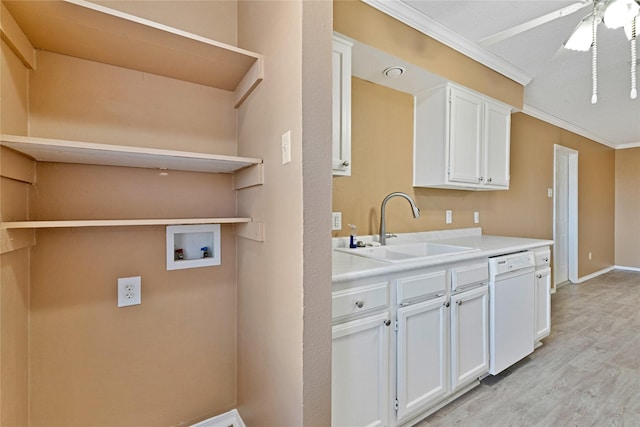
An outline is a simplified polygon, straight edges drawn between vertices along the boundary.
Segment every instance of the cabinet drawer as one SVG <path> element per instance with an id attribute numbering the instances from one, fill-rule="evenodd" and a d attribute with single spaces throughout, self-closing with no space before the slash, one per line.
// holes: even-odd
<path id="1" fill-rule="evenodd" d="M 388 306 L 388 282 L 381 282 L 375 284 L 333 292 L 332 297 L 332 318 L 335 319 L 341 317 L 384 308 Z"/>
<path id="2" fill-rule="evenodd" d="M 549 248 L 544 247 L 546 248 L 537 249 L 534 251 L 535 261 L 535 266 L 538 268 L 542 267 L 546 267 L 550 265 L 550 252 Z"/>
<path id="3" fill-rule="evenodd" d="M 399 279 L 397 282 L 397 296 L 398 304 L 402 304 L 420 297 L 423 297 L 440 293 L 444 294 L 446 287 L 446 270 L 440 270 L 420 275 Z"/>
<path id="4" fill-rule="evenodd" d="M 485 261 L 470 265 L 459 267 L 452 269 L 452 292 L 455 292 L 466 287 L 488 281 L 489 274 L 488 273 L 488 261 Z"/>

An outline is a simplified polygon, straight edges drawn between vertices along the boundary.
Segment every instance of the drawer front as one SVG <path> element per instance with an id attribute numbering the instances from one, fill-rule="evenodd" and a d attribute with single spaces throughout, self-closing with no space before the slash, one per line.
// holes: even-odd
<path id="1" fill-rule="evenodd" d="M 397 284 L 397 296 L 398 304 L 402 304 L 415 299 L 431 295 L 444 294 L 446 289 L 446 270 L 440 270 L 420 275 L 398 279 Z"/>
<path id="2" fill-rule="evenodd" d="M 483 282 L 487 282 L 489 277 L 488 261 L 484 261 L 482 262 L 471 265 L 452 269 L 452 292 L 455 292 L 470 286 L 478 284 Z"/>
<path id="3" fill-rule="evenodd" d="M 383 282 L 356 288 L 333 292 L 332 297 L 332 318 L 334 319 L 355 314 L 367 312 L 378 309 L 382 309 L 387 307 L 389 302 L 388 297 L 388 282 Z"/>
<path id="4" fill-rule="evenodd" d="M 542 249 L 536 249 L 534 252 L 535 260 L 535 264 L 537 268 L 544 267 L 546 267 L 550 265 L 550 251 L 547 247 Z"/>

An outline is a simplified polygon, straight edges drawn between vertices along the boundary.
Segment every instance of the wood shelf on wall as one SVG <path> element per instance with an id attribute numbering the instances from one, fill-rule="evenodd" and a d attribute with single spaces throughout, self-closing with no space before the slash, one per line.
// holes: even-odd
<path id="1" fill-rule="evenodd" d="M 234 106 L 238 108 L 263 78 L 263 59 L 262 55 L 191 33 L 83 0 L 52 1 L 2 1 L 13 18 L 34 48 L 176 79 L 234 92 Z"/>
<path id="2" fill-rule="evenodd" d="M 252 218 L 182 218 L 180 219 L 135 219 L 113 220 L 61 220 L 39 221 L 27 221 L 5 222 L 0 222 L 0 229 L 29 229 L 52 228 L 102 227 L 137 226 L 168 225 L 182 225 L 205 224 L 229 224 L 250 223 Z"/>
<path id="3" fill-rule="evenodd" d="M 247 167 L 262 164 L 262 159 L 191 152 L 115 145 L 21 136 L 2 134 L 0 138 L 0 144 L 30 157 L 37 161 L 68 163 L 132 167 L 216 173 L 233 173 Z"/>

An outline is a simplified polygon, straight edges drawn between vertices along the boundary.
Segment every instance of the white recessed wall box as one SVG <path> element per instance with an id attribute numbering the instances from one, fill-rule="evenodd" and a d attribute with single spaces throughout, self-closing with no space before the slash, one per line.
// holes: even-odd
<path id="1" fill-rule="evenodd" d="M 202 224 L 200 225 L 183 225 L 167 226 L 166 231 L 166 248 L 167 270 L 171 270 L 221 265 L 220 242 L 220 224 Z"/>

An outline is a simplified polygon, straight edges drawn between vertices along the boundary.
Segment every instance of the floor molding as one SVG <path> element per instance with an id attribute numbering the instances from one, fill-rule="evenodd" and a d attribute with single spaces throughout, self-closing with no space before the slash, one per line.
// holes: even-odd
<path id="1" fill-rule="evenodd" d="M 586 276 L 580 277 L 576 283 L 582 283 L 588 280 L 592 279 L 601 275 L 609 272 L 612 271 L 618 267 L 614 266 L 610 266 L 610 267 L 597 271 Z"/>
<path id="2" fill-rule="evenodd" d="M 617 265 L 616 264 L 615 269 L 630 271 L 636 271 L 640 272 L 640 268 L 636 267 L 621 266 Z"/>
<path id="3" fill-rule="evenodd" d="M 246 427 L 239 414 L 237 410 L 233 408 L 233 410 L 223 414 L 204 420 L 196 424 L 194 424 L 190 427 Z"/>

